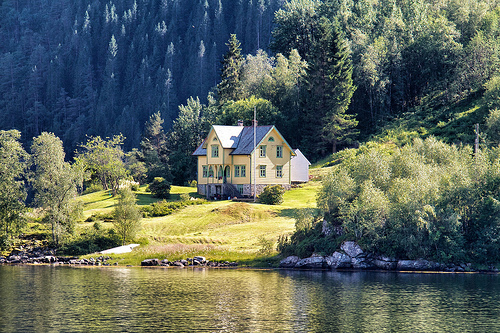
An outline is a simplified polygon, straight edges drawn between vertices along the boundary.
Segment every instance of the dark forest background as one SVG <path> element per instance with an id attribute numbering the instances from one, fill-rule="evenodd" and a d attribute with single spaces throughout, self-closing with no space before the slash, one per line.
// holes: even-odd
<path id="1" fill-rule="evenodd" d="M 322 144 L 330 139 L 320 124 L 307 125 L 324 120 L 323 107 L 317 97 L 327 95 L 314 80 L 323 80 L 322 66 L 328 59 L 327 50 L 316 47 L 329 41 L 321 39 L 328 27 L 320 21 L 324 17 L 334 24 L 348 59 L 340 73 L 347 73 L 352 87 L 346 102 L 351 119 L 348 141 L 337 135 L 335 139 L 342 146 L 351 145 L 353 138 L 362 141 L 393 120 L 419 107 L 428 97 L 433 98 L 434 106 L 449 105 L 470 95 L 494 89 L 499 66 L 499 1 L 457 0 L 184 0 L 120 1 L 0 0 L 0 129 L 18 129 L 25 146 L 44 131 L 51 132 L 62 139 L 68 157 L 90 136 L 111 137 L 120 133 L 125 137 L 124 151 L 140 147 L 145 124 L 153 113 L 160 111 L 165 132 L 170 130 L 180 111 L 179 106 L 186 105 L 190 96 L 199 97 L 200 104 L 217 106 L 219 115 L 229 111 L 221 111 L 222 102 L 216 88 L 221 81 L 221 62 L 228 49 L 230 34 L 235 34 L 240 44 L 244 70 L 244 91 L 232 101 L 247 100 L 246 108 L 270 101 L 265 110 L 281 115 L 273 119 L 292 145 L 303 149 L 313 160 L 331 152 Z M 273 75 L 275 91 L 270 92 L 263 84 L 266 74 Z M 276 70 L 285 60 L 288 72 Z M 283 94 L 279 89 L 286 91 L 287 101 L 278 100 Z M 297 73 L 290 72 L 291 63 L 296 65 Z M 250 101 L 253 95 L 266 101 Z M 293 94 L 286 85 L 296 85 Z M 290 83 L 292 75 L 298 80 Z"/>
<path id="2" fill-rule="evenodd" d="M 243 53 L 255 53 L 256 49 L 269 47 L 274 13 L 282 4 L 283 0 L 241 1 L 223 0 L 86 1 L 45 0 L 41 1 L 0 1 L 0 129 L 17 129 L 22 132 L 23 142 L 29 142 L 43 131 L 53 132 L 63 140 L 67 153 L 71 154 L 78 145 L 86 140 L 86 135 L 106 137 L 121 133 L 126 137 L 124 150 L 139 146 L 144 125 L 153 113 L 160 110 L 167 131 L 178 114 L 178 105 L 186 102 L 188 96 L 199 96 L 204 102 L 208 92 L 220 79 L 220 62 L 227 49 L 226 43 L 231 33 L 236 33 L 242 44 Z"/>

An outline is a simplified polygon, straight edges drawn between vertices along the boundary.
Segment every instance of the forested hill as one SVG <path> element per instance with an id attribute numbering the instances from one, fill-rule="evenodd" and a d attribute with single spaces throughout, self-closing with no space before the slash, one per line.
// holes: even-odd
<path id="1" fill-rule="evenodd" d="M 53 132 L 62 139 L 69 153 L 85 139 L 85 135 L 110 136 L 121 132 L 126 137 L 125 148 L 138 147 L 144 124 L 154 112 L 161 111 L 167 128 L 178 113 L 178 105 L 185 103 L 188 96 L 198 96 L 205 101 L 208 92 L 220 79 L 220 62 L 227 49 L 226 43 L 231 33 L 237 33 L 244 53 L 254 53 L 259 48 L 265 49 L 269 47 L 274 14 L 284 0 L 164 0 L 68 1 L 62 0 L 18 1 L 0 0 L 0 129 L 20 129 L 25 143 L 44 131 Z"/>
<path id="2" fill-rule="evenodd" d="M 500 85 L 498 74 L 500 54 L 500 0 L 159 0 L 70 1 L 56 0 L 0 0 L 0 129 L 19 129 L 25 144 L 44 131 L 52 132 L 63 140 L 66 152 L 70 153 L 89 136 L 109 137 L 121 133 L 126 137 L 124 150 L 139 146 L 145 123 L 153 113 L 160 111 L 167 131 L 189 96 L 199 97 L 202 103 L 210 105 L 209 91 L 218 92 L 213 99 L 217 121 L 233 121 L 227 115 L 260 103 L 267 112 L 265 120 L 280 124 L 280 129 L 291 144 L 302 149 L 314 159 L 355 139 L 364 139 L 392 120 L 413 111 L 430 95 L 437 106 L 450 105 L 473 93 L 486 91 L 495 101 Z M 228 72 L 221 75 L 221 62 L 227 53 L 231 34 L 235 34 L 233 50 L 241 80 Z M 219 95 L 226 88 L 235 89 L 235 94 Z M 202 109 L 206 120 L 212 109 Z M 189 150 L 200 142 L 190 142 Z M 224 77 L 237 80 L 224 82 Z M 494 100 L 487 108 L 496 107 Z"/>

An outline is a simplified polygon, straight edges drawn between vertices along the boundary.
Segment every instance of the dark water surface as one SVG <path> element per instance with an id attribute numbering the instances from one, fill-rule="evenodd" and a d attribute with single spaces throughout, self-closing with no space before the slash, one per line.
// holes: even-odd
<path id="1" fill-rule="evenodd" d="M 40 266 L 0 266 L 0 332 L 500 332 L 500 275 L 476 274 L 422 274 L 410 273 L 269 271 L 249 270 L 110 268 L 83 268 Z"/>

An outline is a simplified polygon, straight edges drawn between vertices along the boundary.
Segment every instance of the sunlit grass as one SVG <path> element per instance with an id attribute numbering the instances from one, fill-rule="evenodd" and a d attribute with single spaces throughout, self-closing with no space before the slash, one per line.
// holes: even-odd
<path id="1" fill-rule="evenodd" d="M 275 206 L 256 203 L 238 203 L 230 201 L 214 201 L 204 205 L 187 206 L 167 216 L 142 219 L 142 228 L 134 241 L 143 244 L 127 254 L 112 255 L 114 261 L 121 265 L 139 265 L 142 260 L 150 258 L 176 260 L 200 255 L 216 261 L 236 261 L 244 265 L 268 265 L 277 254 L 275 250 L 265 256 L 261 251 L 263 239 L 270 241 L 276 246 L 278 237 L 282 235 L 290 235 L 295 229 L 295 216 L 298 209 L 316 208 L 316 193 L 320 185 L 320 182 L 311 182 L 286 192 L 284 196 L 284 204 Z M 112 211 L 116 198 L 111 197 L 104 191 L 82 196 L 86 216 L 97 213 L 106 213 Z M 179 199 L 182 192 L 196 198 L 195 188 L 172 186 L 170 202 Z M 137 194 L 139 205 L 158 201 L 145 191 L 145 187 L 141 187 Z M 102 223 L 104 228 L 112 228 L 112 223 Z M 89 223 L 83 223 L 80 228 L 88 227 Z"/>

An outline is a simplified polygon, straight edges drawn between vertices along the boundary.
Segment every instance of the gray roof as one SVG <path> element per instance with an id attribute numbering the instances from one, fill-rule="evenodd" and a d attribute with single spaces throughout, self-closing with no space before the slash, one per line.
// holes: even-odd
<path id="1" fill-rule="evenodd" d="M 206 138 L 198 147 L 193 153 L 192 155 L 195 156 L 204 156 L 208 153 L 207 152 L 206 148 L 203 148 L 204 143 L 205 145 L 206 140 Z"/>
<path id="2" fill-rule="evenodd" d="M 250 155 L 254 149 L 253 139 L 253 126 L 230 126 L 214 125 L 213 128 L 223 148 L 230 148 L 234 149 L 231 155 Z M 256 144 L 257 146 L 267 134 L 274 128 L 270 125 L 266 126 L 256 126 Z M 198 147 L 192 155 L 197 156 L 205 156 L 207 153 L 207 149 L 202 147 L 207 143 L 205 139 L 202 144 Z"/>
<path id="3" fill-rule="evenodd" d="M 253 126 L 247 126 L 249 127 L 244 127 L 241 133 L 238 145 L 235 150 L 230 155 L 247 155 L 251 154 L 255 147 L 253 143 L 254 141 L 254 135 Z M 257 146 L 267 134 L 274 127 L 270 125 L 266 126 L 256 126 L 256 144 Z"/>

